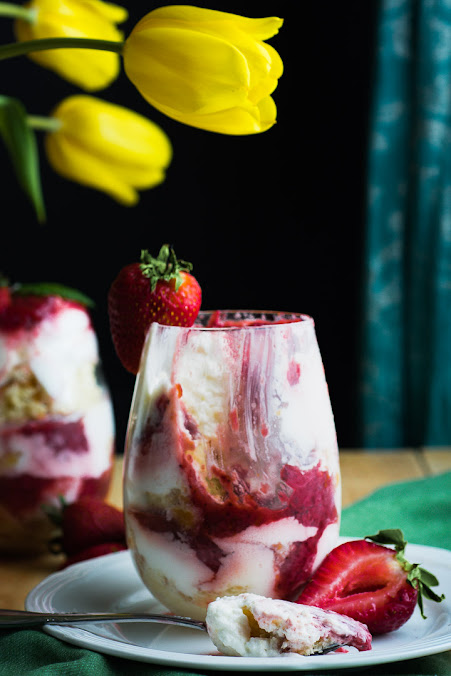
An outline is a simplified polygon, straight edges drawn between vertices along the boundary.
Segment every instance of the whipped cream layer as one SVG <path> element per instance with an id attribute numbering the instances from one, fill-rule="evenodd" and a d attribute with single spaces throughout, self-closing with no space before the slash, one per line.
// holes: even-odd
<path id="1" fill-rule="evenodd" d="M 88 314 L 81 306 L 58 299 L 59 303 L 47 314 L 30 328 L 20 326 L 15 330 L 3 330 L 0 324 L 0 386 L 4 400 L 5 390 L 16 382 L 18 388 L 25 383 L 35 385 L 35 396 L 40 387 L 42 396 L 48 403 L 48 412 L 61 415 L 70 414 L 78 410 L 85 411 L 100 398 L 99 385 L 96 380 L 96 370 L 99 360 L 97 339 Z M 20 411 L 8 411 L 7 403 L 3 401 L 0 411 L 0 423 L 20 415 Z M 17 409 L 20 402 L 20 392 L 17 396 Z"/>
<path id="2" fill-rule="evenodd" d="M 152 326 L 136 387 L 129 430 L 124 491 L 126 521 L 130 546 L 143 581 L 157 598 L 174 612 L 203 619 L 208 604 L 216 598 L 248 591 L 272 597 L 291 598 L 338 540 L 341 493 L 336 435 L 323 367 L 311 318 L 303 321 L 273 326 L 205 330 Z"/>
<path id="3" fill-rule="evenodd" d="M 208 606 L 206 618 L 207 630 L 215 646 L 225 655 L 248 657 L 271 657 L 291 653 L 305 656 L 324 651 L 336 646 L 352 646 L 360 651 L 371 649 L 372 637 L 366 626 L 346 616 L 311 606 L 302 605 L 248 593 L 244 593 L 236 596 L 219 598 Z"/>

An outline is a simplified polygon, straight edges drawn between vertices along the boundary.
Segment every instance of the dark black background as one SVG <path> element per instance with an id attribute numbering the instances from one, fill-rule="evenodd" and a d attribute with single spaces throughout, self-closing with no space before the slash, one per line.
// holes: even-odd
<path id="1" fill-rule="evenodd" d="M 14 281 L 55 281 L 78 287 L 96 301 L 93 319 L 98 332 L 105 373 L 112 392 L 116 412 L 119 452 L 121 452 L 134 380 L 120 365 L 110 339 L 106 302 L 108 288 L 122 266 L 137 259 L 143 247 L 156 253 L 162 243 L 171 241 L 180 257 L 191 261 L 203 291 L 203 309 L 222 307 L 291 310 L 314 316 L 335 415 L 339 445 L 346 448 L 359 445 L 355 422 L 357 395 L 359 296 L 365 214 L 365 177 L 368 122 L 374 53 L 376 1 L 349 0 L 343 3 L 287 0 L 240 2 L 207 2 L 201 6 L 252 16 L 281 16 L 285 22 L 279 34 L 270 41 L 284 59 L 285 72 L 274 95 L 278 108 L 278 124 L 265 134 L 245 137 L 222 136 L 184 126 L 161 115 L 144 101 L 123 72 L 113 85 L 95 95 L 138 111 L 160 124 L 172 139 L 174 158 L 164 184 L 142 194 L 138 207 L 123 208 L 101 193 L 71 183 L 52 172 L 41 145 L 41 172 L 47 212 L 47 223 L 38 226 L 32 209 L 17 185 L 4 146 L 0 146 L 2 173 L 0 270 Z M 0 63 L 2 93 L 20 98 L 30 114 L 47 115 L 61 99 L 79 90 L 22 56 Z M 143 0 L 123 4 L 129 8 L 129 19 L 122 27 L 126 35 L 141 17 L 159 4 Z M 11 21 L 0 19 L 1 43 L 13 41 Z"/>

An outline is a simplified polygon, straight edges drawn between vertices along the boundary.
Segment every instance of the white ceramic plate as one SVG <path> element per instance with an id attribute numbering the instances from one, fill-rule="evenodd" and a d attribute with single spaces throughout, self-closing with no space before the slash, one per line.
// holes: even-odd
<path id="1" fill-rule="evenodd" d="M 407 545 L 407 556 L 410 561 L 419 563 L 436 575 L 441 583 L 436 592 L 446 594 L 446 599 L 441 603 L 425 602 L 426 621 L 422 619 L 418 609 L 407 623 L 397 631 L 374 639 L 372 651 L 359 652 L 355 651 L 308 657 L 293 655 L 270 658 L 245 658 L 220 656 L 208 635 L 194 629 L 135 622 L 118 624 L 109 623 L 72 626 L 46 626 L 44 631 L 67 642 L 99 652 L 133 660 L 172 666 L 210 670 L 269 671 L 320 671 L 361 667 L 393 662 L 439 653 L 451 649 L 451 551 L 418 545 Z M 53 612 L 135 611 L 165 612 L 164 608 L 153 598 L 143 585 L 128 550 L 76 564 L 49 576 L 30 592 L 26 601 L 26 610 Z"/>

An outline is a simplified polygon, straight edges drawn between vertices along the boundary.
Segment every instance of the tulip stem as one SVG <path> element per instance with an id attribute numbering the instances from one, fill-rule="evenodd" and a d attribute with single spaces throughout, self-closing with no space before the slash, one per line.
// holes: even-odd
<path id="1" fill-rule="evenodd" d="M 16 18 L 25 20 L 30 21 L 34 21 L 36 13 L 34 10 L 18 5 L 12 3 L 8 3 L 0 2 L 0 16 L 12 18 Z"/>
<path id="2" fill-rule="evenodd" d="M 66 48 L 82 48 L 116 52 L 121 55 L 123 42 L 84 38 L 57 37 L 55 38 L 45 38 L 8 44 L 0 46 L 0 60 L 6 59 L 27 54 L 31 52 L 53 49 Z"/>
<path id="3" fill-rule="evenodd" d="M 27 115 L 27 121 L 28 125 L 32 128 L 39 131 L 57 131 L 61 126 L 61 121 L 55 118 L 49 117 L 40 116 L 32 115 Z"/>

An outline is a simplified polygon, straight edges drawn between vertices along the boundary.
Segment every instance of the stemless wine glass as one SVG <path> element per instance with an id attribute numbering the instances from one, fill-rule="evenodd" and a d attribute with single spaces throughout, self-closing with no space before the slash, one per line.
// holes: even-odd
<path id="1" fill-rule="evenodd" d="M 129 547 L 141 578 L 153 595 L 172 612 L 203 620 L 208 603 L 220 596 L 249 592 L 290 600 L 338 540 L 341 505 L 341 490 L 336 433 L 323 366 L 312 318 L 305 315 L 273 312 L 219 311 L 201 313 L 195 325 L 189 329 L 153 323 L 147 337 L 134 393 L 127 434 L 124 482 L 124 507 Z"/>

